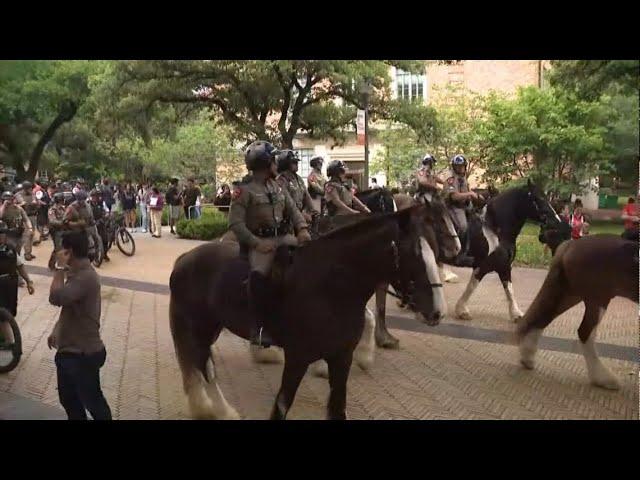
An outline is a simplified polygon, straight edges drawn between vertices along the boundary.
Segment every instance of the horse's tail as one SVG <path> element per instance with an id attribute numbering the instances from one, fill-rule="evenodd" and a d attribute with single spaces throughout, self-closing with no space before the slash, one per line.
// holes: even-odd
<path id="1" fill-rule="evenodd" d="M 198 317 L 197 312 L 190 304 L 184 283 L 181 278 L 179 258 L 170 277 L 170 288 L 171 292 L 169 308 L 170 329 L 177 359 L 182 375 L 184 392 L 187 396 L 192 418 L 215 418 L 213 405 L 207 393 L 207 386 L 215 377 L 213 362 L 209 345 L 197 334 L 195 321 Z"/>
<path id="2" fill-rule="evenodd" d="M 546 326 L 553 318 L 554 313 L 565 297 L 566 293 L 567 278 L 564 269 L 564 263 L 563 258 L 568 246 L 568 241 L 559 246 L 554 257 L 552 258 L 549 270 L 542 286 L 524 316 L 519 323 L 517 330 L 517 337 L 521 338 L 529 332 L 532 328 L 536 328 L 538 324 L 542 323 Z"/>

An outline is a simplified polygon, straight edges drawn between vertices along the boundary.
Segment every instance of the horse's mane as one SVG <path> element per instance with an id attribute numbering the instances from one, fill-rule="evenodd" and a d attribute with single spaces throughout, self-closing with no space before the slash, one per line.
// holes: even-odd
<path id="1" fill-rule="evenodd" d="M 391 212 L 382 214 L 378 213 L 374 214 L 360 214 L 363 219 L 354 223 L 339 227 L 323 235 L 313 242 L 320 242 L 324 240 L 330 240 L 339 239 L 345 237 L 352 237 L 360 233 L 364 230 L 369 230 L 377 224 L 383 225 L 388 219 L 398 215 L 400 212 Z"/>
<path id="2" fill-rule="evenodd" d="M 525 193 L 526 193 L 527 186 L 520 186 L 507 189 L 489 200 L 487 204 L 487 213 L 490 220 L 497 222 L 507 222 L 511 220 L 508 216 L 510 211 L 512 211 L 512 207 L 517 198 Z"/>

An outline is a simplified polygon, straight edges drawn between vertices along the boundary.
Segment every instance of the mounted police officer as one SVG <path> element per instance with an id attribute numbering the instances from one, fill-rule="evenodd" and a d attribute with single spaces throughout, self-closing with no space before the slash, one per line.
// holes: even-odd
<path id="1" fill-rule="evenodd" d="M 415 194 L 416 198 L 420 198 L 425 194 L 435 193 L 438 189 L 438 185 L 444 185 L 443 181 L 435 172 L 436 158 L 430 154 L 426 154 L 422 159 L 420 168 L 415 173 L 414 182 Z"/>
<path id="2" fill-rule="evenodd" d="M 363 204 L 358 198 L 354 196 L 350 187 L 346 182 L 346 167 L 343 161 L 337 160 L 332 160 L 327 167 L 327 173 L 329 180 L 325 185 L 325 199 L 327 203 L 327 211 L 330 216 L 356 214 L 360 212 L 365 213 L 371 213 L 368 207 Z"/>
<path id="3" fill-rule="evenodd" d="M 249 305 L 256 323 L 251 330 L 250 339 L 252 344 L 267 347 L 273 343 L 272 337 L 263 329 L 265 319 L 269 318 L 269 296 L 270 284 L 268 276 L 274 259 L 276 248 L 282 245 L 296 246 L 310 240 L 307 223 L 286 190 L 281 188 L 275 180 L 277 150 L 270 142 L 258 141 L 250 144 L 245 153 L 245 163 L 252 176 L 251 182 L 244 184 L 235 184 L 232 194 L 229 217 L 229 226 L 239 241 L 242 254 L 248 256 L 251 270 L 249 281 Z M 292 233 L 292 226 L 297 233 L 297 238 Z"/>
<path id="4" fill-rule="evenodd" d="M 446 180 L 445 191 L 450 213 L 460 237 L 463 248 L 454 264 L 466 267 L 468 262 L 472 261 L 471 258 L 466 256 L 469 244 L 469 239 L 467 233 L 468 228 L 467 215 L 467 211 L 471 202 L 478 199 L 478 195 L 474 192 L 470 190 L 466 177 L 467 163 L 466 158 L 462 155 L 455 155 L 451 161 L 451 176 Z"/>
<path id="5" fill-rule="evenodd" d="M 280 186 L 289 193 L 296 206 L 303 216 L 308 225 L 311 225 L 313 217 L 319 215 L 320 211 L 315 208 L 302 178 L 297 174 L 299 159 L 294 151 L 290 150 L 281 150 L 276 156 L 278 176 L 276 179 Z"/>
<path id="6" fill-rule="evenodd" d="M 19 189 L 16 193 L 15 198 L 16 204 L 24 209 L 28 216 L 32 227 L 29 235 L 25 238 L 24 247 L 24 256 L 27 261 L 36 258 L 32 253 L 32 246 L 40 244 L 40 236 L 37 228 L 38 226 L 37 217 L 40 207 L 40 203 L 35 196 L 33 192 L 33 183 L 26 181 L 19 185 Z M 36 232 L 38 232 L 37 239 L 36 236 Z"/>
<path id="7" fill-rule="evenodd" d="M 307 178 L 308 188 L 312 203 L 314 206 L 315 210 L 323 214 L 325 209 L 324 188 L 327 180 L 325 178 L 322 172 L 322 168 L 324 161 L 323 157 L 320 156 L 316 156 L 310 159 L 310 165 L 312 169 Z"/>
<path id="8" fill-rule="evenodd" d="M 16 204 L 14 194 L 9 191 L 4 191 L 1 197 L 2 203 L 0 206 L 0 219 L 7 225 L 8 231 L 8 240 L 20 254 L 21 254 L 24 243 L 32 234 L 32 225 L 24 209 Z"/>
<path id="9" fill-rule="evenodd" d="M 54 245 L 48 264 L 49 270 L 55 270 L 56 253 L 60 250 L 61 247 L 62 235 L 66 228 L 64 224 L 64 220 L 66 208 L 64 204 L 65 198 L 63 192 L 56 192 L 53 196 L 53 203 L 48 212 L 48 219 L 50 232 Z"/>

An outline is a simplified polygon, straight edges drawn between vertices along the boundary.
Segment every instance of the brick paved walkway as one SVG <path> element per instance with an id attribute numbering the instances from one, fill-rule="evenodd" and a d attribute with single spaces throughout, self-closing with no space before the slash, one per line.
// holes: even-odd
<path id="1" fill-rule="evenodd" d="M 497 277 L 490 275 L 482 282 L 469 303 L 474 320 L 467 322 L 445 319 L 446 329 L 438 334 L 430 333 L 428 327 L 419 325 L 412 329 L 406 313 L 398 310 L 391 298 L 388 307 L 392 325 L 398 325 L 391 332 L 401 340 L 401 351 L 377 350 L 374 367 L 367 373 L 354 366 L 349 382 L 347 414 L 352 419 L 638 419 L 638 362 L 624 360 L 638 345 L 638 321 L 636 304 L 623 300 L 613 301 L 599 331 L 599 342 L 620 347 L 602 361 L 621 379 L 623 388 L 615 393 L 589 386 L 583 358 L 565 345 L 572 345 L 582 314 L 582 307 L 575 307 L 553 323 L 544 333 L 551 339 L 567 339 L 554 350 L 540 350 L 536 371 L 526 371 L 519 366 L 517 348 L 495 334 L 513 331 L 513 324 L 507 320 L 507 309 L 503 291 Z M 107 362 L 101 373 L 104 390 L 116 419 L 185 419 L 188 414 L 168 325 L 168 296 L 153 289 L 141 290 L 130 284 L 117 286 L 111 281 L 109 286 L 103 286 L 103 319 L 102 334 L 108 350 Z M 0 418 L 35 418 L 34 405 L 42 405 L 41 418 L 60 418 L 57 395 L 53 351 L 47 349 L 46 340 L 59 312 L 47 302 L 50 277 L 34 275 L 37 293 L 28 297 L 22 288 L 18 319 L 24 340 L 24 354 L 18 369 L 0 376 Z M 247 342 L 225 332 L 213 348 L 218 376 L 224 394 L 244 418 L 259 419 L 268 417 L 280 380 L 282 365 L 254 365 L 250 359 Z M 189 250 L 195 243 L 170 239 L 141 238 L 138 243 L 140 257 L 136 260 L 139 276 L 130 264 L 121 278 L 166 284 L 172 260 L 164 258 L 161 266 L 146 268 L 150 259 L 169 250 Z M 328 391 L 327 381 L 307 375 L 303 381 L 290 414 L 291 419 L 323 419 Z M 546 275 L 542 270 L 516 269 L 513 274 L 515 294 L 522 310 L 526 310 Z M 463 290 L 470 271 L 456 270 L 465 281 L 445 288 L 450 310 Z M 114 253 L 114 261 L 99 273 L 118 278 L 117 264 L 127 261 L 118 253 Z M 468 333 L 456 339 L 446 333 L 456 328 Z M 36 252 L 40 264 L 44 249 L 40 246 Z"/>

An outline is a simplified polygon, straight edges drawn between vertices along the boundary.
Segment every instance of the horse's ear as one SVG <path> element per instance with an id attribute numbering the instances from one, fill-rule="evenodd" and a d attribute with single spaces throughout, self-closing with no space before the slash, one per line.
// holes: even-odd
<path id="1" fill-rule="evenodd" d="M 414 206 L 409 208 L 403 209 L 398 211 L 393 214 L 398 220 L 398 224 L 401 230 L 406 232 L 410 225 L 413 214 L 417 206 Z"/>

